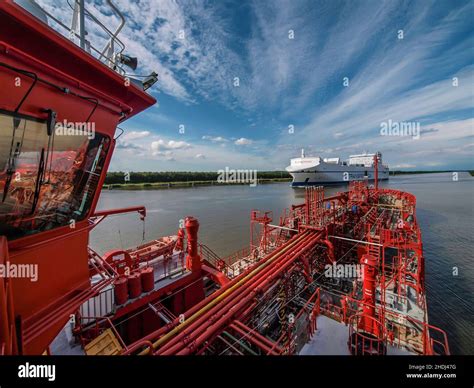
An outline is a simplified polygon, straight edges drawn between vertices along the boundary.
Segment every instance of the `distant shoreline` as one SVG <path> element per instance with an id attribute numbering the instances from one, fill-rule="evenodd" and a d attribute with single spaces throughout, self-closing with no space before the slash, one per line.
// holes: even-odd
<path id="1" fill-rule="evenodd" d="M 396 175 L 415 174 L 425 174 L 440 173 L 459 172 L 469 172 L 473 177 L 474 175 L 474 170 L 444 170 L 424 171 L 399 171 L 395 170 L 397 171 L 390 171 L 390 175 Z"/>
<path id="2" fill-rule="evenodd" d="M 121 172 L 108 173 L 104 185 L 104 189 L 109 190 L 152 190 L 214 186 L 248 185 L 251 183 L 223 183 L 217 182 L 217 177 L 212 176 L 216 173 L 188 172 L 162 172 L 158 173 L 142 172 L 130 173 L 130 181 L 124 183 L 124 177 L 125 173 Z M 264 172 L 258 175 L 263 177 L 258 179 L 258 184 L 266 184 L 288 182 L 292 180 L 288 173 L 281 171 L 275 172 Z M 444 171 L 396 171 L 390 172 L 390 176 L 401 175 L 428 174 L 454 172 L 454 170 Z M 170 180 L 173 176 L 186 177 L 186 180 Z M 474 170 L 460 170 L 457 172 L 468 172 L 474 177 Z M 194 178 L 205 178 L 203 179 L 192 179 Z"/>
<path id="3" fill-rule="evenodd" d="M 243 182 L 231 183 L 220 183 L 216 181 L 186 181 L 182 182 L 156 182 L 152 183 L 146 182 L 136 183 L 108 184 L 104 184 L 104 189 L 113 190 L 158 190 L 162 189 L 185 188 L 197 187 L 214 186 L 247 186 L 252 184 L 248 182 L 244 183 Z M 287 182 L 291 182 L 291 178 L 272 178 L 270 179 L 258 179 L 257 184 L 266 184 Z"/>

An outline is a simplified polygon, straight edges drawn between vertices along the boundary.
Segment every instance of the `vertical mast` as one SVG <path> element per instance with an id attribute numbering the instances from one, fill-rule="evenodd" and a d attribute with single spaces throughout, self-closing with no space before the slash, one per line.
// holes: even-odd
<path id="1" fill-rule="evenodd" d="M 374 164 L 375 174 L 374 179 L 375 177 L 375 182 L 374 184 L 375 190 L 378 190 L 378 154 L 377 152 L 374 156 Z"/>

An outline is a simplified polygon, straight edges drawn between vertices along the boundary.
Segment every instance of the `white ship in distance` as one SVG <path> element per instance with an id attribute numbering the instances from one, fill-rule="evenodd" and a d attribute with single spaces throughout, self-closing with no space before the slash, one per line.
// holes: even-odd
<path id="1" fill-rule="evenodd" d="M 286 169 L 293 178 L 292 185 L 294 187 L 329 184 L 349 182 L 356 180 L 375 180 L 374 158 L 377 157 L 378 163 L 378 180 L 387 180 L 389 177 L 389 167 L 382 164 L 382 156 L 380 152 L 373 154 L 366 153 L 358 155 L 351 155 L 348 160 L 344 161 L 338 158 L 305 157 L 304 148 L 301 152 L 301 157 L 291 159 L 290 164 Z"/>

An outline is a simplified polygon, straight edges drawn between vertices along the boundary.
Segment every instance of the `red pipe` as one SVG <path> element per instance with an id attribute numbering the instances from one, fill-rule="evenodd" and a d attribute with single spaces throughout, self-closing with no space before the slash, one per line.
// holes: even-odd
<path id="1" fill-rule="evenodd" d="M 171 322 L 166 325 L 161 327 L 153 332 L 142 338 L 129 346 L 132 347 L 139 343 L 143 341 L 148 341 L 152 342 L 163 335 L 168 331 L 181 324 L 179 315 Z M 226 284 L 226 285 L 207 297 L 197 304 L 192 307 L 183 314 L 184 317 L 191 316 L 202 308 L 212 300 L 218 296 L 231 286 L 231 283 Z"/>
<path id="2" fill-rule="evenodd" d="M 178 237 L 177 241 L 176 246 L 175 245 L 176 250 L 181 251 L 184 249 L 184 243 L 185 233 L 183 228 L 179 228 L 178 233 Z"/>
<path id="3" fill-rule="evenodd" d="M 301 260 L 303 264 L 304 271 L 304 275 L 308 284 L 312 282 L 311 273 L 309 262 L 307 258 L 306 257 L 302 257 Z"/>
<path id="4" fill-rule="evenodd" d="M 185 227 L 187 232 L 188 240 L 188 254 L 186 258 L 186 269 L 193 271 L 197 271 L 201 269 L 201 262 L 200 257 L 198 253 L 198 239 L 197 235 L 199 228 L 199 223 L 197 219 L 193 217 L 186 217 L 185 222 Z"/>
<path id="5" fill-rule="evenodd" d="M 336 262 L 334 250 L 334 245 L 327 239 L 320 241 L 328 247 L 328 252 L 329 260 L 332 262 L 330 263 L 334 263 Z"/>
<path id="6" fill-rule="evenodd" d="M 232 324 L 228 327 L 230 327 L 241 335 L 245 338 L 249 339 L 252 342 L 257 346 L 263 350 L 268 354 L 273 355 L 278 355 L 278 353 L 274 352 L 269 346 L 260 341 L 256 338 L 252 336 L 253 335 L 248 332 L 246 332 L 239 327 L 233 324 Z"/>
<path id="7" fill-rule="evenodd" d="M 244 287 L 238 288 L 230 297 L 226 298 L 218 305 L 213 307 L 194 322 L 185 330 L 179 333 L 167 343 L 160 348 L 157 352 L 157 354 L 174 354 L 184 345 L 180 343 L 183 337 L 189 337 L 188 333 L 192 333 L 194 330 L 205 329 L 213 323 L 210 321 L 211 317 L 215 315 L 218 310 L 223 308 L 231 302 L 236 302 L 241 299 L 241 296 L 244 292 L 247 295 L 252 292 L 251 287 L 274 268 L 275 264 L 286 258 L 282 256 L 274 263 L 269 267 L 265 267 L 247 282 Z M 300 236 L 298 237 L 302 239 L 292 248 L 298 247 L 305 242 L 306 238 L 310 237 L 310 234 L 304 237 Z M 271 254 L 272 256 L 278 253 L 278 252 L 285 247 L 283 246 Z"/>
<path id="8" fill-rule="evenodd" d="M 360 323 L 362 328 L 366 331 L 372 334 L 377 335 L 376 331 L 378 330 L 377 325 L 374 325 L 375 313 L 375 288 L 377 269 L 376 270 L 377 259 L 369 255 L 363 255 L 361 259 L 361 263 L 364 267 L 363 290 L 362 305 L 363 303 L 363 312 Z"/>
<path id="9" fill-rule="evenodd" d="M 334 245 L 326 238 L 327 239 L 321 240 L 321 243 L 327 246 L 329 259 L 331 263 L 335 263 L 336 260 L 335 257 Z M 324 231 L 327 234 L 326 230 L 322 228 L 305 225 L 301 225 L 301 229 L 308 230 Z"/>
<path id="10" fill-rule="evenodd" d="M 152 343 L 150 341 L 146 340 L 140 340 L 128 347 L 126 349 L 122 354 L 123 355 L 130 355 L 132 354 L 139 349 L 145 346 L 151 347 L 152 345 Z"/>
<path id="11" fill-rule="evenodd" d="M 193 350 L 187 347 L 179 352 L 177 352 L 192 341 L 193 347 L 199 346 L 230 320 L 235 313 L 243 308 L 247 303 L 253 299 L 253 294 L 259 293 L 265 283 L 269 283 L 296 259 L 314 245 L 320 236 L 307 235 L 299 245 L 303 245 L 303 247 L 293 247 L 293 251 L 283 257 L 277 264 L 272 266 L 269 274 L 265 273 L 258 273 L 258 279 L 251 284 L 245 285 L 244 290 L 238 289 L 238 296 L 230 295 L 230 301 L 227 301 L 226 305 L 230 302 L 234 303 L 218 320 L 214 322 L 215 319 L 207 319 L 207 314 L 213 318 L 218 315 L 219 310 L 223 310 L 227 306 L 223 306 L 219 305 L 215 306 L 218 310 L 212 309 L 199 320 L 192 324 L 196 327 L 195 331 L 191 331 L 191 325 L 186 333 L 180 332 L 171 342 L 177 343 L 171 348 L 165 350 L 166 345 L 161 349 L 159 353 L 164 354 L 188 354 Z M 182 337 L 186 337 L 186 343 L 181 342 Z M 191 337 L 195 337 L 198 333 L 203 333 L 193 340 Z"/>
<path id="12" fill-rule="evenodd" d="M 252 335 L 272 348 L 269 349 L 271 350 L 272 352 L 276 345 L 276 350 L 276 351 L 280 353 L 282 352 L 280 348 L 277 346 L 277 344 L 261 334 L 257 331 L 256 330 L 249 327 L 242 322 L 238 320 L 233 321 L 233 325 L 237 325 L 238 326 L 243 330 L 247 330 L 247 331 L 252 333 Z"/>
<path id="13" fill-rule="evenodd" d="M 290 266 L 299 258 L 299 255 L 297 255 L 292 257 L 284 263 L 281 267 L 281 268 L 278 267 L 271 275 L 267 277 L 263 283 L 265 285 L 271 284 L 276 277 L 280 276 L 281 272 L 283 272 Z M 300 252 L 297 253 L 299 254 L 303 254 L 317 243 L 321 242 L 322 241 L 318 238 L 321 236 L 315 236 L 313 239 L 309 240 L 307 244 L 306 243 L 304 247 L 302 247 Z M 259 289 L 260 292 L 264 290 L 262 287 L 261 289 Z"/>
<path id="14" fill-rule="evenodd" d="M 230 281 L 223 273 L 211 267 L 204 264 L 202 264 L 202 269 L 204 273 L 205 274 L 216 283 L 220 285 L 221 286 L 228 284 Z"/>
<path id="15" fill-rule="evenodd" d="M 236 278 L 233 279 L 233 280 L 192 307 L 183 314 L 186 317 L 190 317 L 228 289 L 229 288 L 242 277 L 252 270 L 252 268 L 249 268 Z M 136 343 L 146 340 L 153 341 L 157 339 L 167 332 L 180 324 L 180 318 L 176 317 L 173 321 L 149 334 L 143 338 L 130 345 L 131 347 Z M 274 255 L 278 253 L 278 249 L 266 256 L 267 257 L 260 262 L 263 262 L 271 259 Z M 292 239 L 298 239 L 297 234 Z"/>
<path id="16" fill-rule="evenodd" d="M 91 215 L 89 218 L 97 217 L 106 216 L 125 213 L 130 212 L 138 212 L 142 217 L 146 217 L 146 208 L 143 206 L 136 206 L 132 207 L 120 208 L 98 211 Z"/>
<path id="17" fill-rule="evenodd" d="M 249 304 L 249 305 L 242 313 L 237 315 L 237 313 L 235 318 L 239 320 L 244 320 L 248 315 L 258 304 L 258 302 L 254 301 L 253 303 Z"/>

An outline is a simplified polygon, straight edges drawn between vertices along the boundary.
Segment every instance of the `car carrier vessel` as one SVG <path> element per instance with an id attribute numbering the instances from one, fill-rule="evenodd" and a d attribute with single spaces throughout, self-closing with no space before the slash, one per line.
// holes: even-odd
<path id="1" fill-rule="evenodd" d="M 114 30 L 94 16 L 81 0 L 73 1 L 72 27 L 30 1 L 2 1 L 0 5 L 0 256 L 2 268 L 37 268 L 37 279 L 11 274 L 0 277 L 0 354 L 169 355 L 228 355 L 352 354 L 357 355 L 415 354 L 450 354 L 445 331 L 428 324 L 422 238 L 416 216 L 416 198 L 407 192 L 378 188 L 378 157 L 374 158 L 374 186 L 365 181 L 352 181 L 347 191 L 326 198 L 322 187 L 307 187 L 304 201 L 287 209 L 278 217 L 267 211 L 250 210 L 251 241 L 248 247 L 228 257 L 221 257 L 199 241 L 199 220 L 188 215 L 181 228 L 165 236 L 131 249 L 116 249 L 100 255 L 89 246 L 89 236 L 106 217 L 135 211 L 142 220 L 147 216 L 143 206 L 97 211 L 97 203 L 120 130 L 116 126 L 154 104 L 156 100 L 145 91 L 156 81 L 155 73 L 141 82 L 127 78 L 126 67 L 136 68 L 137 63 L 117 36 L 125 19 L 112 1 L 104 2 L 122 23 Z M 56 123 L 94 123 L 95 131 L 56 132 Z M 85 27 L 88 23 L 108 37 L 103 48 L 91 41 Z"/>
<path id="2" fill-rule="evenodd" d="M 290 160 L 290 164 L 286 169 L 292 177 L 292 187 L 303 187 L 305 186 L 340 183 L 346 183 L 358 180 L 364 180 L 373 181 L 375 178 L 375 171 L 374 158 L 377 157 L 378 161 L 378 180 L 385 180 L 389 179 L 389 170 L 388 166 L 382 164 L 382 156 L 380 152 L 373 154 L 365 153 L 357 155 L 351 155 L 347 161 L 337 158 L 306 157 L 303 149 L 302 149 L 300 158 L 294 158 Z"/>

